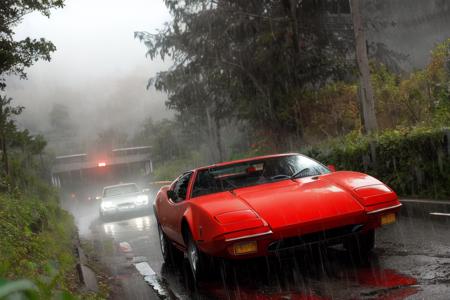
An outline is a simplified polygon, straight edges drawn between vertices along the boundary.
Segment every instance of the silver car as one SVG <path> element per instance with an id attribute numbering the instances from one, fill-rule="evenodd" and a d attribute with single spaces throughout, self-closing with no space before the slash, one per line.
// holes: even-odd
<path id="1" fill-rule="evenodd" d="M 101 200 L 100 209 L 100 217 L 103 218 L 111 215 L 129 212 L 141 211 L 149 208 L 149 197 L 145 193 L 141 191 L 135 183 L 125 183 L 127 184 L 122 184 L 104 187 Z"/>

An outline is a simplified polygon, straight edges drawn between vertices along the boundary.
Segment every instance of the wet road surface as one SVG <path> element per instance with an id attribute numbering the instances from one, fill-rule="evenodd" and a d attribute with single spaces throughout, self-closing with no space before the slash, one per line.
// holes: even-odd
<path id="1" fill-rule="evenodd" d="M 157 229 L 154 216 L 150 210 L 147 214 L 125 216 L 102 223 L 98 218 L 98 202 L 65 202 L 65 207 L 73 213 L 79 227 L 81 237 L 90 241 L 104 262 L 124 288 L 123 298 L 132 299 L 155 299 L 159 298 L 180 299 L 383 299 L 450 299 L 450 207 L 439 202 L 427 204 L 405 200 L 402 214 L 397 223 L 385 227 L 377 231 L 376 247 L 368 262 L 356 262 L 340 247 L 320 249 L 316 248 L 299 252 L 288 257 L 263 259 L 227 264 L 211 273 L 210 279 L 195 287 L 185 265 L 170 268 L 163 264 L 160 252 Z"/>

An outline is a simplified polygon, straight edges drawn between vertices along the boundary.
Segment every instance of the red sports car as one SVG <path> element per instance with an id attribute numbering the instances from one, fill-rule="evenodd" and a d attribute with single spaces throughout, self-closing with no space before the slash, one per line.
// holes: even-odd
<path id="1" fill-rule="evenodd" d="M 280 154 L 247 159 L 217 164 L 192 170 L 181 175 L 169 186 L 162 187 L 157 195 L 154 205 L 154 210 L 158 225 L 162 255 L 167 262 L 178 254 L 185 253 L 196 281 L 203 275 L 209 257 L 220 257 L 230 259 L 243 259 L 274 254 L 317 243 L 330 245 L 342 243 L 349 251 L 363 255 L 368 253 L 374 246 L 374 230 L 383 225 L 395 222 L 397 213 L 402 205 L 398 200 L 396 193 L 380 181 L 366 174 L 346 171 L 334 171 L 332 167 L 327 167 L 312 159 L 299 154 Z"/>

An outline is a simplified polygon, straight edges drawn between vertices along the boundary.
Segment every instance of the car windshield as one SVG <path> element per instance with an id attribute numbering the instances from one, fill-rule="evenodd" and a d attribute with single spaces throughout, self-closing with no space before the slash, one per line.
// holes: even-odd
<path id="1" fill-rule="evenodd" d="M 138 187 L 134 184 L 130 184 L 128 185 L 124 185 L 106 188 L 105 189 L 103 195 L 103 197 L 111 197 L 123 195 L 128 194 L 135 193 L 139 191 Z"/>
<path id="2" fill-rule="evenodd" d="M 282 180 L 313 176 L 329 173 L 330 172 L 326 167 L 311 159 L 301 155 L 291 155 L 287 156 L 275 157 L 250 161 L 219 167 L 211 168 L 199 171 L 193 188 L 192 197 L 225 191 L 248 186 L 262 184 Z"/>

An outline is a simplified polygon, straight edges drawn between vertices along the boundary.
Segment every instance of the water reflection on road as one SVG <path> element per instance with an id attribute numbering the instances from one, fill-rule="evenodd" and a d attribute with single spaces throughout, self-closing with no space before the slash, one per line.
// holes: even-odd
<path id="1" fill-rule="evenodd" d="M 105 221 L 103 224 L 103 230 L 105 234 L 112 237 L 112 238 L 116 238 L 131 231 L 135 231 L 140 232 L 149 231 L 152 225 L 152 218 L 149 216 L 143 216 L 139 217 L 135 217 L 131 219 L 118 221 Z"/>
<path id="2" fill-rule="evenodd" d="M 184 265 L 169 267 L 164 264 L 160 253 L 156 221 L 150 210 L 139 215 L 128 215 L 101 222 L 91 208 L 84 208 L 78 221 L 86 222 L 89 218 L 90 226 L 82 225 L 90 230 L 82 232 L 82 236 L 105 244 L 105 240 L 111 240 L 114 246 L 113 254 L 102 254 L 105 261 L 124 284 L 128 299 L 137 299 L 149 296 L 141 291 L 146 288 L 137 282 L 140 278 L 130 273 L 130 265 L 142 263 L 156 274 L 149 276 L 141 276 L 140 280 L 146 278 L 148 284 L 168 298 L 191 299 L 402 299 L 408 298 L 415 299 L 447 299 L 450 292 L 448 278 L 450 278 L 450 239 L 448 234 L 449 224 L 424 218 L 408 217 L 401 218 L 397 224 L 382 229 L 378 232 L 376 249 L 368 263 L 356 264 L 348 254 L 340 247 L 301 252 L 286 258 L 274 258 L 228 264 L 212 273 L 208 280 L 194 288 Z"/>

